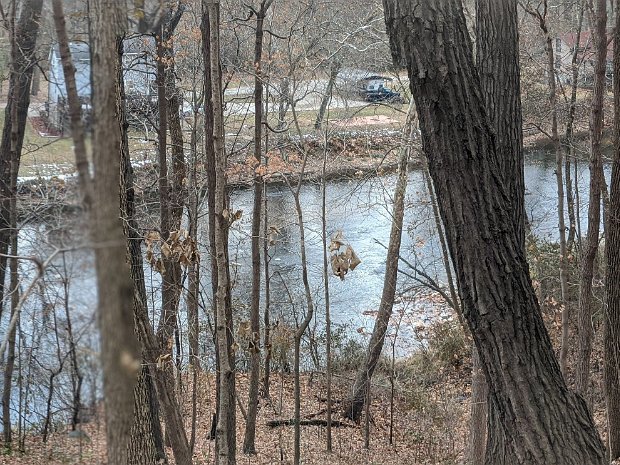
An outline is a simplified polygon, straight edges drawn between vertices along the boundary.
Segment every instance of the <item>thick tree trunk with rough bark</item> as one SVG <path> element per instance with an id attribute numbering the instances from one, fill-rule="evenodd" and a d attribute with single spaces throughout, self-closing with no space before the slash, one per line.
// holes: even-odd
<path id="1" fill-rule="evenodd" d="M 109 0 L 93 0 L 91 4 L 92 21 L 93 113 L 94 122 L 93 130 L 94 196 L 91 232 L 95 253 L 98 295 L 98 315 L 101 344 L 101 360 L 103 369 L 108 459 L 110 463 L 123 465 L 128 463 L 128 443 L 133 422 L 134 390 L 141 359 L 134 330 L 133 307 L 134 289 L 126 259 L 126 244 L 121 221 L 119 217 L 121 132 L 117 119 L 119 92 L 117 49 L 126 19 L 119 3 Z"/>
<path id="2" fill-rule="evenodd" d="M 525 231 L 524 180 L 520 91 L 519 44 L 517 6 L 515 1 L 507 0 L 476 0 L 476 61 L 485 106 L 495 137 L 499 160 L 499 168 L 511 202 L 512 220 L 520 241 L 520 247 L 525 251 Z M 473 357 L 471 438 L 470 442 L 470 464 L 482 463 L 486 448 L 483 441 L 485 438 L 491 451 L 494 447 L 494 442 L 503 442 L 503 437 L 497 433 L 502 430 L 492 422 L 495 418 L 494 414 L 487 415 L 494 404 L 487 401 L 487 405 L 480 405 L 480 399 L 489 392 L 480 362 L 480 357 L 476 352 Z M 482 418 L 473 417 L 477 416 L 488 415 L 487 428 L 482 427 Z"/>
<path id="3" fill-rule="evenodd" d="M 606 257 L 607 261 L 606 272 L 606 303 L 604 323 L 604 345 L 605 357 L 604 372 L 608 422 L 608 448 L 610 461 L 620 458 L 620 136 L 620 11 L 616 10 L 616 16 L 614 36 L 614 107 L 615 111 L 614 120 L 614 153 L 611 180 L 609 213 L 607 225 Z"/>
<path id="4" fill-rule="evenodd" d="M 17 172 L 11 169 L 14 162 L 19 168 L 30 99 L 33 71 L 36 65 L 35 49 L 40 26 L 40 18 L 43 0 L 26 0 L 22 5 L 19 17 L 16 23 L 12 19 L 11 64 L 7 104 L 5 110 L 4 123 L 0 145 L 0 255 L 0 312 L 0 317 L 2 313 L 7 260 L 5 256 L 8 252 L 12 235 L 11 220 L 11 199 L 16 195 L 13 178 L 17 179 Z"/>
<path id="5" fill-rule="evenodd" d="M 386 23 L 394 59 L 408 68 L 412 92 L 418 108 L 424 149 L 427 155 L 464 307 L 464 315 L 473 335 L 489 386 L 496 421 L 518 464 L 573 465 L 602 465 L 604 458 L 603 446 L 587 407 L 581 398 L 568 390 L 556 361 L 529 275 L 521 233 L 515 225 L 509 190 L 503 181 L 500 155 L 486 111 L 461 2 L 457 0 L 439 0 L 432 3 L 420 0 L 384 0 Z M 487 454 L 487 464 L 502 463 L 501 458 L 495 461 Z"/>
<path id="6" fill-rule="evenodd" d="M 590 161 L 589 166 L 590 176 L 587 237 L 582 262 L 577 322 L 578 332 L 578 354 L 575 373 L 575 385 L 578 392 L 586 398 L 588 394 L 593 331 L 592 320 L 593 304 L 592 283 L 594 272 L 594 266 L 598 250 L 601 216 L 601 194 L 604 182 L 602 167 L 602 153 L 601 146 L 603 131 L 603 103 L 606 90 L 606 79 L 605 75 L 607 48 L 606 28 L 607 22 L 607 0 L 597 0 L 596 5 L 595 24 L 593 34 L 594 38 L 595 56 L 594 84 L 590 120 Z"/>

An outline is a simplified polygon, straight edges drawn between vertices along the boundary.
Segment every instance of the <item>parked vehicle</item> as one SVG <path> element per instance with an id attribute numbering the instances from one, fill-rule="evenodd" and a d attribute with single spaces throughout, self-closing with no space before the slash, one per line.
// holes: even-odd
<path id="1" fill-rule="evenodd" d="M 387 84 L 393 80 L 388 77 L 377 75 L 372 75 L 363 78 L 358 81 L 358 93 L 363 99 L 369 102 L 405 103 L 405 101 L 401 94 L 388 88 Z"/>
<path id="2" fill-rule="evenodd" d="M 401 94 L 390 89 L 381 86 L 378 90 L 374 91 L 367 91 L 364 96 L 364 99 L 369 102 L 377 102 L 400 103 L 405 103 L 404 99 Z"/>

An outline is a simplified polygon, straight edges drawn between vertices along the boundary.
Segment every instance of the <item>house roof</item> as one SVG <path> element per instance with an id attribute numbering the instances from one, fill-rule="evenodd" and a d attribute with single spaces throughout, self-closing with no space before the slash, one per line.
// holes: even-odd
<path id="1" fill-rule="evenodd" d="M 579 47 L 583 53 L 587 53 L 589 55 L 594 54 L 594 43 L 591 31 L 583 31 L 579 36 Z M 578 34 L 574 32 L 567 33 L 563 33 L 558 36 L 572 51 L 577 43 Z M 613 41 L 608 40 L 607 47 L 607 60 L 613 60 Z"/>
<path id="2" fill-rule="evenodd" d="M 90 61 L 90 55 L 89 44 L 82 42 L 73 42 L 69 44 L 72 60 L 77 61 Z M 59 44 L 54 44 L 53 51 L 56 57 L 60 60 Z"/>
<path id="3" fill-rule="evenodd" d="M 381 80 L 391 81 L 393 80 L 392 78 L 380 75 L 372 75 L 370 76 L 364 77 L 359 80 L 362 81 Z"/>

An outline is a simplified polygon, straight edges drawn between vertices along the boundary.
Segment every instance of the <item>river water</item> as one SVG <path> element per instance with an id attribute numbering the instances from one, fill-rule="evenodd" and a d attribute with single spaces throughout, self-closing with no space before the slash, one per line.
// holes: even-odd
<path id="1" fill-rule="evenodd" d="M 329 278 L 332 321 L 352 337 L 371 331 L 382 290 L 386 256 L 386 250 L 391 226 L 391 207 L 396 175 L 327 182 L 327 224 L 328 236 L 340 230 L 363 262 L 342 281 L 334 275 Z M 68 305 L 73 317 L 74 332 L 79 339 L 81 361 L 94 367 L 97 363 L 94 313 L 96 305 L 96 292 L 92 254 L 86 249 L 78 249 L 55 261 L 24 308 L 21 329 L 21 357 L 35 357 L 37 362 L 32 364 L 31 391 L 26 401 L 38 406 L 38 419 L 47 394 L 41 381 L 50 377 L 44 366 L 57 366 L 58 344 L 62 354 L 68 351 L 64 306 Z M 290 325 L 303 317 L 306 307 L 301 276 L 299 233 L 292 192 L 285 186 L 270 186 L 268 190 L 268 223 L 280 231 L 274 245 L 270 247 L 271 296 L 272 322 L 279 319 Z M 428 194 L 422 172 L 414 169 L 409 175 L 401 255 L 440 283 L 445 275 Z M 555 241 L 557 236 L 555 161 L 546 154 L 530 153 L 525 163 L 526 209 L 533 231 L 540 240 Z M 242 189 L 231 193 L 232 210 L 241 210 L 245 213 L 233 226 L 230 238 L 230 253 L 234 284 L 233 295 L 236 315 L 241 319 L 247 318 L 251 283 L 250 229 L 251 225 L 252 190 Z M 317 316 L 312 326 L 316 329 L 315 337 L 320 337 L 324 324 L 321 224 L 321 189 L 319 185 L 307 184 L 301 187 L 310 283 Z M 415 283 L 410 277 L 400 275 L 399 291 L 409 290 L 408 295 L 417 297 L 399 299 L 397 307 L 407 319 L 407 328 L 401 329 L 399 352 L 417 343 L 409 338 L 414 328 L 438 319 L 449 319 L 453 315 L 430 296 L 412 287 Z M 64 220 L 60 217 L 53 225 L 32 223 L 20 231 L 20 254 L 27 255 L 31 253 L 46 257 L 45 244 L 51 243 L 67 247 L 79 242 L 80 232 L 68 230 Z M 582 231 L 586 228 L 588 166 L 584 163 L 577 166 L 577 180 L 581 201 Z M 209 288 L 206 217 L 202 226 L 202 278 L 205 291 Z M 148 268 L 146 272 L 152 307 L 159 301 L 157 274 Z M 84 383 L 90 393 L 84 393 L 85 399 L 96 396 L 98 379 L 95 375 Z M 62 392 L 54 407 L 60 411 L 70 398 L 70 392 Z M 23 262 L 24 288 L 32 274 L 33 264 Z M 56 384 L 66 391 L 70 385 L 62 374 Z M 61 336 L 58 342 L 54 336 L 54 324 L 60 328 Z M 205 309 L 209 306 L 209 292 L 203 292 Z M 411 276 L 416 274 L 404 264 L 400 267 Z M 64 275 L 69 275 L 67 294 L 63 284 Z M 210 342 L 205 335 L 203 346 L 207 353 Z M 183 309 L 180 328 L 186 327 Z M 6 314 L 0 327 L 6 328 Z M 14 407 L 18 409 L 18 398 L 14 397 Z M 22 373 L 24 380 L 30 374 Z M 208 319 L 202 312 L 203 322 Z"/>

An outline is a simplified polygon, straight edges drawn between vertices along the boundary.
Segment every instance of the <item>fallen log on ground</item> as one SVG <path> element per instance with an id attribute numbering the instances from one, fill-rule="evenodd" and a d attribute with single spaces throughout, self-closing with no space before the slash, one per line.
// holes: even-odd
<path id="1" fill-rule="evenodd" d="M 273 428 L 281 426 L 291 426 L 295 425 L 295 419 L 278 419 L 274 420 L 266 421 L 266 425 Z M 301 426 L 327 426 L 327 420 L 321 419 L 303 419 L 299 421 Z M 331 420 L 331 427 L 353 427 L 354 425 L 349 423 L 336 420 Z"/>

